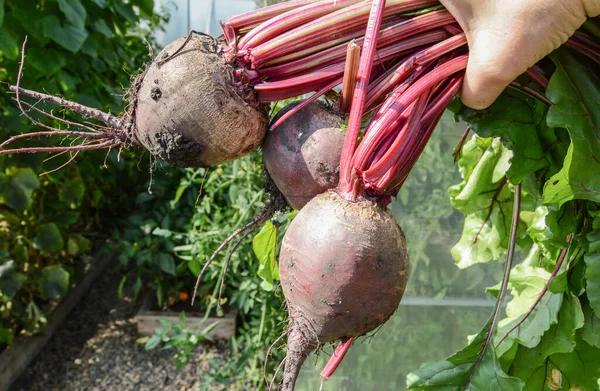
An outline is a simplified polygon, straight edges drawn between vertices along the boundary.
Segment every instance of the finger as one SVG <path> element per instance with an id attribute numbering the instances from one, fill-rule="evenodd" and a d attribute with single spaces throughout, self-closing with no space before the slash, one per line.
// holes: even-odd
<path id="1" fill-rule="evenodd" d="M 469 60 L 461 93 L 461 101 L 467 106 L 480 110 L 489 107 L 508 85 L 523 72 L 527 69 L 527 66 L 518 55 L 518 44 L 513 40 L 508 40 L 507 35 L 501 32 L 496 34 L 493 30 L 485 30 L 475 34 L 471 33 Z"/>

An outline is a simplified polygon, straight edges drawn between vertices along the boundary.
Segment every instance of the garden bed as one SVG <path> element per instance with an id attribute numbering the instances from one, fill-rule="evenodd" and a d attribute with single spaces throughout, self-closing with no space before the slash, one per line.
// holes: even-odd
<path id="1" fill-rule="evenodd" d="M 218 324 L 206 335 L 213 340 L 228 340 L 235 335 L 237 324 L 237 319 L 238 311 L 234 308 L 227 311 L 223 317 L 210 316 L 205 318 L 205 312 L 194 310 L 189 310 L 189 304 L 184 307 L 185 315 L 184 325 L 192 329 L 200 327 L 203 328 L 216 323 Z M 162 311 L 157 308 L 153 293 L 149 293 L 145 298 L 136 317 L 138 334 L 145 336 L 151 336 L 156 328 L 161 327 L 160 320 L 165 319 L 174 324 L 178 324 L 180 320 L 180 311 L 173 310 Z"/>
<path id="2" fill-rule="evenodd" d="M 92 284 L 107 268 L 114 259 L 112 256 L 104 256 L 96 261 L 91 268 L 81 279 L 77 284 L 51 313 L 48 317 L 48 322 L 39 334 L 31 336 L 23 336 L 17 339 L 13 344 L 2 351 L 0 355 L 0 391 L 8 390 L 13 383 L 48 342 L 54 333 L 65 320 L 73 309 L 86 293 Z"/>
<path id="3" fill-rule="evenodd" d="M 88 293 L 49 342 L 16 382 L 11 390 L 18 391 L 75 390 L 190 390 L 227 390 L 227 388 L 208 377 L 211 362 L 217 365 L 228 358 L 228 353 L 223 344 L 200 346 L 188 364 L 177 372 L 172 350 L 159 350 L 145 351 L 143 344 L 136 343 L 138 336 L 135 317 L 142 303 L 133 301 L 132 296 L 126 290 L 124 299 L 119 299 L 117 292 L 121 276 L 118 268 L 110 268 L 107 272 L 95 282 Z"/>

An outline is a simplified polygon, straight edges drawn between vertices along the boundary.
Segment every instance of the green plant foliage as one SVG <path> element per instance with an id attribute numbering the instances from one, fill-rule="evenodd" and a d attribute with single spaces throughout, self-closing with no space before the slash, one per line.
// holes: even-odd
<path id="1" fill-rule="evenodd" d="M 594 218 L 592 224 L 593 231 L 588 234 L 586 238 L 588 243 L 588 252 L 585 254 L 584 259 L 586 267 L 585 277 L 586 281 L 586 289 L 590 304 L 596 315 L 600 315 L 600 212 L 597 211 L 591 214 Z"/>
<path id="2" fill-rule="evenodd" d="M 600 99 L 600 81 L 599 76 L 578 61 L 574 56 L 563 50 L 559 50 L 554 53 L 553 58 L 557 68 L 550 81 L 547 91 L 547 96 L 553 103 L 548 112 L 547 125 L 552 128 L 565 128 L 569 133 L 571 141 L 562 169 L 545 183 L 543 201 L 548 204 L 553 203 L 561 204 L 571 199 L 586 199 L 600 203 L 600 176 L 596 173 L 600 172 L 600 140 L 598 136 L 598 125 L 600 121 L 600 110 L 598 106 Z"/>
<path id="3" fill-rule="evenodd" d="M 212 330 L 219 325 L 217 321 L 209 325 L 205 325 L 206 321 L 204 320 L 197 324 L 193 330 L 189 327 L 185 325 L 185 312 L 181 311 L 178 324 L 173 324 L 164 318 L 159 320 L 162 327 L 156 328 L 153 335 L 148 338 L 140 338 L 137 342 L 146 344 L 143 347 L 148 351 L 154 349 L 162 345 L 162 349 L 175 349 L 174 358 L 177 364 L 177 369 L 181 369 L 186 364 L 187 364 L 195 352 L 199 342 L 212 341 L 209 335 Z"/>
<path id="4" fill-rule="evenodd" d="M 459 160 L 459 166 L 464 179 L 462 183 L 450 188 L 450 193 L 453 206 L 467 215 L 462 237 L 450 252 L 460 268 L 465 268 L 473 264 L 496 259 L 506 251 L 508 244 L 508 234 L 510 227 L 510 221 L 509 217 L 512 213 L 511 192 L 506 183 L 505 176 L 511 156 L 510 152 L 503 147 L 499 140 L 475 138 L 464 146 L 464 153 Z"/>
<path id="5" fill-rule="evenodd" d="M 600 87 L 597 70 L 576 54 L 560 49 L 551 56 L 555 68 L 546 93 L 552 104 L 547 110 L 531 99 L 509 91 L 488 110 L 478 112 L 456 105 L 452 107 L 458 118 L 465 120 L 478 135 L 464 145 L 459 163 L 463 182 L 450 188 L 450 195 L 454 206 L 466 215 L 463 236 L 452 252 L 460 268 L 501 258 L 507 249 L 515 185 L 523 185 L 517 242 L 521 263 L 512 268 L 508 286 L 511 297 L 505 308 L 505 316 L 493 331 L 493 338 L 484 355 L 477 347 L 487 327 L 465 349 L 443 361 L 423 366 L 408 376 L 409 389 L 504 389 L 527 390 L 597 390 L 600 383 L 600 347 L 597 335 L 598 317 L 600 226 L 599 216 L 600 172 L 597 166 L 600 156 L 597 131 L 600 126 L 600 116 L 597 111 Z M 497 285 L 487 290 L 497 297 L 500 289 Z M 465 384 L 466 371 L 471 381 Z M 477 385 L 475 379 L 484 380 Z"/>
<path id="6" fill-rule="evenodd" d="M 99 240 L 121 224 L 132 208 L 135 197 L 147 180 L 146 165 L 125 150 L 119 157 L 119 151 L 97 151 L 83 154 L 60 170 L 55 170 L 69 161 L 70 156 L 66 154 L 49 157 L 47 154 L 0 156 L 0 350 L 20 332 L 36 332 L 45 321 L 45 301 L 63 296 L 78 278 L 84 265 L 80 258 Z M 122 97 L 132 77 L 149 59 L 149 45 L 155 45 L 149 31 L 159 28 L 166 18 L 153 12 L 153 0 L 133 0 L 125 2 L 114 0 L 85 1 L 81 0 L 0 0 L 0 81 L 3 85 L 16 83 L 22 44 L 27 36 L 24 70 L 20 86 L 53 94 L 118 114 L 126 107 Z M 0 91 L 0 141 L 22 132 L 38 130 L 21 114 L 4 86 Z M 48 106 L 38 105 L 58 117 L 71 119 L 71 113 Z M 36 139 L 42 145 L 58 144 L 61 139 Z M 46 118 L 44 123 L 57 127 L 59 123 Z"/>
<path id="7" fill-rule="evenodd" d="M 21 210 L 27 209 L 31 206 L 32 200 L 33 192 L 38 189 L 40 185 L 37 177 L 31 168 L 21 168 L 9 171 L 9 173 L 5 174 L 0 173 L 0 202 L 14 209 Z"/>
<path id="8" fill-rule="evenodd" d="M 253 238 L 252 246 L 255 254 L 260 262 L 260 266 L 257 274 L 264 279 L 263 284 L 260 285 L 266 290 L 272 290 L 274 281 L 279 279 L 279 272 L 277 260 L 278 230 L 278 227 L 268 220 L 264 225 L 259 233 Z"/>
<path id="9" fill-rule="evenodd" d="M 45 300 L 60 297 L 66 294 L 69 288 L 70 274 L 59 265 L 52 265 L 44 268 L 38 281 L 39 287 L 41 294 L 41 298 Z"/>
<path id="10" fill-rule="evenodd" d="M 487 324 L 475 337 L 468 346 L 445 360 L 427 365 L 416 371 L 409 374 L 407 378 L 408 389 L 412 391 L 441 390 L 448 391 L 459 390 L 470 390 L 475 391 L 496 390 L 519 391 L 523 390 L 524 382 L 517 378 L 508 376 L 501 368 L 495 353 L 493 349 L 486 349 L 481 359 L 481 355 L 491 324 L 491 318 Z"/>
<path id="11" fill-rule="evenodd" d="M 150 195 L 146 190 L 137 195 L 136 208 L 129 218 L 129 225 L 122 234 L 114 233 L 120 239 L 116 250 L 125 273 L 121 284 L 121 292 L 127 283 L 133 284 L 134 293 L 138 294 L 143 285 L 150 288 L 162 309 L 181 305 L 187 309 L 196 278 L 212 254 L 231 233 L 251 220 L 264 206 L 266 195 L 262 187 L 264 177 L 260 154 L 255 153 L 213 169 L 194 169 L 178 170 L 171 175 L 157 175 Z M 288 215 L 282 215 L 273 223 L 269 223 L 254 242 L 249 238 L 243 239 L 231 255 L 224 282 L 222 301 L 218 303 L 220 285 L 229 254 L 239 238 L 234 240 L 210 265 L 200 283 L 195 304 L 199 309 L 212 311 L 221 316 L 227 308 L 238 307 L 242 321 L 237 337 L 230 341 L 231 359 L 224 364 L 215 362 L 212 370 L 204 374 L 207 380 L 246 389 L 257 389 L 263 382 L 263 365 L 269 345 L 282 333 L 285 316 L 276 279 L 277 273 L 276 264 L 272 264 L 275 249 L 282 234 L 276 227 L 288 223 Z M 271 374 L 283 356 L 279 349 L 267 362 Z M 255 248 L 261 256 L 260 261 L 255 254 Z"/>

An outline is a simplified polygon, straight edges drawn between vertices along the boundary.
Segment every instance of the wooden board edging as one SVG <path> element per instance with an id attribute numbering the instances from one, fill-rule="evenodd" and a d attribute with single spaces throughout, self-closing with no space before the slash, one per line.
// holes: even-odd
<path id="1" fill-rule="evenodd" d="M 48 317 L 48 322 L 39 334 L 31 336 L 26 336 L 17 338 L 12 345 L 8 346 L 0 355 L 0 391 L 7 391 L 47 343 L 58 328 L 64 321 L 88 290 L 93 282 L 104 272 L 114 259 L 112 255 L 102 257 L 91 266 L 91 270 L 86 273 L 75 287 L 66 295 L 58 306 Z"/>
<path id="2" fill-rule="evenodd" d="M 186 312 L 186 316 L 184 325 L 189 328 L 199 327 L 201 330 L 209 326 L 216 322 L 218 323 L 214 329 L 208 333 L 208 337 L 214 340 L 229 340 L 229 338 L 235 336 L 237 325 L 237 316 L 238 312 L 237 308 L 232 308 L 222 317 L 210 316 L 202 323 L 205 314 L 201 312 Z M 135 318 L 137 322 L 137 329 L 139 334 L 145 336 L 152 336 L 156 327 L 163 327 L 160 323 L 160 319 L 165 319 L 174 324 L 179 324 L 179 312 L 171 311 L 152 311 L 151 308 L 154 301 L 152 291 L 145 298 Z"/>

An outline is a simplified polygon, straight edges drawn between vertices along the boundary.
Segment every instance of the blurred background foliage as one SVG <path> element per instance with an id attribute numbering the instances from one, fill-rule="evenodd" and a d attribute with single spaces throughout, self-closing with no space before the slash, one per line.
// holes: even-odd
<path id="1" fill-rule="evenodd" d="M 125 150 L 119 159 L 117 151 L 98 151 L 84 154 L 60 170 L 52 171 L 69 161 L 69 155 L 56 155 L 51 160 L 47 154 L 32 154 L 0 156 L 0 346 L 12 342 L 16 333 L 35 332 L 44 323 L 48 300 L 64 296 L 85 264 L 79 260 L 113 228 L 123 224 L 122 220 L 134 206 L 135 195 L 143 189 L 148 178 L 146 162 Z M 6 85 L 16 83 L 22 44 L 27 36 L 26 58 L 21 86 L 54 94 L 114 113 L 120 113 L 126 105 L 122 98 L 131 78 L 149 59 L 150 47 L 157 46 L 150 33 L 166 22 L 166 15 L 154 12 L 152 0 L 95 0 L 91 1 L 69 0 L 0 0 L 0 140 L 34 129 L 20 113 Z M 54 109 L 54 115 L 69 117 L 69 113 Z M 43 145 L 58 141 L 39 139 Z"/>

